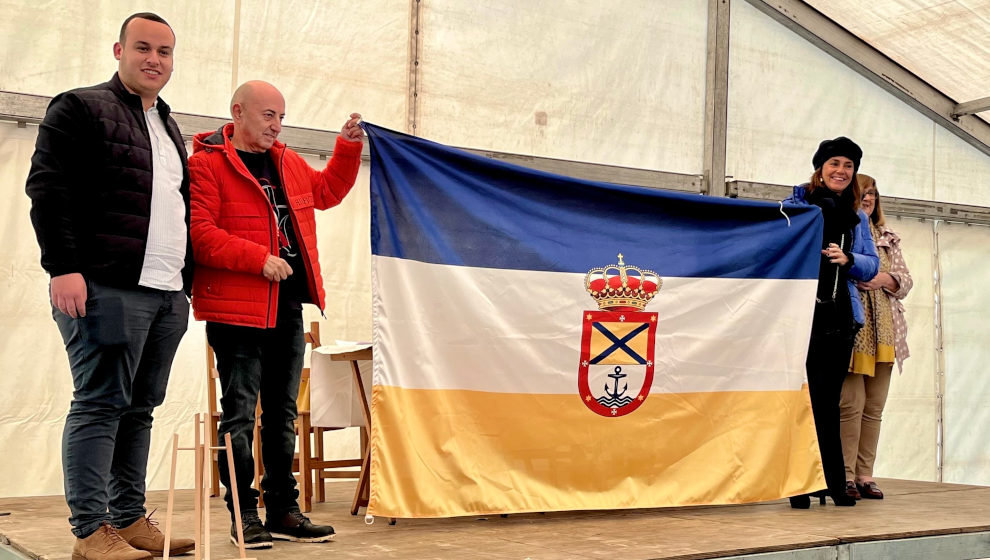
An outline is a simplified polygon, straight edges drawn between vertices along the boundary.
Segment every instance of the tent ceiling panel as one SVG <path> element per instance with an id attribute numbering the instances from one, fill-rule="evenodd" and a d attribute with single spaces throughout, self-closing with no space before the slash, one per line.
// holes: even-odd
<path id="1" fill-rule="evenodd" d="M 661 11 L 652 0 L 611 3 L 594 0 L 572 0 L 565 3 L 518 0 L 491 3 L 438 0 L 420 5 L 419 97 L 417 113 L 417 134 L 446 144 L 517 153 L 685 173 L 699 174 L 702 168 L 707 4 L 696 0 L 668 0 Z"/>
<path id="2" fill-rule="evenodd" d="M 867 2 L 856 0 L 805 0 L 810 5 L 929 83 L 959 103 L 970 101 L 990 95 L 990 0 L 941 0 L 937 2 L 920 2 L 916 0 L 874 0 Z M 984 113 L 981 117 L 990 121 L 990 115 Z"/>
<path id="3" fill-rule="evenodd" d="M 282 91 L 287 103 L 286 124 L 323 129 L 339 130 L 351 112 L 358 112 L 371 122 L 399 130 L 405 130 L 408 93 L 409 2 L 391 0 L 304 2 L 285 3 L 273 0 L 242 3 L 235 81 L 239 83 L 253 79 L 261 79 L 272 83 Z M 211 114 L 220 115 L 229 114 L 225 106 L 223 112 Z"/>
<path id="4" fill-rule="evenodd" d="M 0 90 L 13 91 L 51 96 L 66 90 L 105 81 L 117 70 L 112 48 L 124 19 L 141 9 L 132 2 L 121 0 L 97 2 L 50 2 L 43 5 L 13 0 L 0 0 Z M 233 25 L 233 2 L 173 2 L 161 4 L 154 10 L 169 22 L 177 37 L 174 74 L 161 95 L 172 107 L 194 113 L 223 115 L 228 112 Z"/>

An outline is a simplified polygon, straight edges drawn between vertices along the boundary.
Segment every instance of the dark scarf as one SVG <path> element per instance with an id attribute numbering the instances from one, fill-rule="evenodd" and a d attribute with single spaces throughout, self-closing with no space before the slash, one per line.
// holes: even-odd
<path id="1" fill-rule="evenodd" d="M 850 332 L 852 328 L 852 315 L 851 302 L 847 285 L 849 266 L 841 267 L 831 263 L 827 257 L 822 256 L 820 262 L 819 279 L 816 297 L 820 304 L 816 306 L 815 323 L 812 331 Z M 839 244 L 844 252 L 850 253 L 853 245 L 853 235 L 860 218 L 854 208 L 853 188 L 847 188 L 839 195 L 823 186 L 806 195 L 806 201 L 821 208 L 824 220 L 822 248 L 826 248 L 831 243 Z"/>
<path id="2" fill-rule="evenodd" d="M 822 186 L 807 194 L 805 198 L 807 202 L 819 206 L 822 210 L 825 221 L 824 247 L 833 242 L 838 244 L 838 237 L 842 232 L 854 230 L 859 223 L 860 219 L 855 207 L 853 188 L 848 187 L 840 194 L 835 193 L 826 187 Z M 857 180 L 854 175 L 853 181 Z"/>

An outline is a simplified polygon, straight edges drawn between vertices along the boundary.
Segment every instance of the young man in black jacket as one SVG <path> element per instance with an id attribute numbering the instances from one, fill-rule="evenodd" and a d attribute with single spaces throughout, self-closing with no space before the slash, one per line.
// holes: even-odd
<path id="1" fill-rule="evenodd" d="M 72 560 L 144 560 L 163 553 L 164 536 L 146 517 L 144 492 L 153 409 L 163 402 L 171 363 L 187 326 L 193 257 L 189 245 L 189 179 L 183 140 L 167 106 L 157 95 L 171 77 L 175 36 L 166 21 L 153 13 L 138 13 L 126 19 L 113 50 L 119 69 L 109 82 L 62 93 L 53 99 L 40 126 L 26 190 L 32 201 L 31 216 L 41 251 L 41 264 L 50 275 L 52 313 L 67 349 L 74 391 L 63 434 L 62 455 L 65 494 L 71 513 L 70 522 L 76 538 Z M 190 539 L 172 539 L 170 552 L 179 555 L 194 548 Z"/>

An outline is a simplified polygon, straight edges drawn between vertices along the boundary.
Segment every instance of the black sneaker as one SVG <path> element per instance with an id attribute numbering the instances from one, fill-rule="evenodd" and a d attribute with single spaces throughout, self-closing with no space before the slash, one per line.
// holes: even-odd
<path id="1" fill-rule="evenodd" d="M 262 523 L 256 511 L 242 512 L 242 520 L 244 536 L 244 545 L 246 549 L 264 549 L 273 547 L 273 537 Z M 238 545 L 236 522 L 231 524 L 230 539 L 233 544 Z"/>
<path id="2" fill-rule="evenodd" d="M 326 525 L 315 525 L 298 510 L 292 510 L 266 518 L 265 528 L 271 533 L 271 538 L 288 541 L 313 543 L 331 541 L 334 537 L 334 530 L 332 526 Z"/>

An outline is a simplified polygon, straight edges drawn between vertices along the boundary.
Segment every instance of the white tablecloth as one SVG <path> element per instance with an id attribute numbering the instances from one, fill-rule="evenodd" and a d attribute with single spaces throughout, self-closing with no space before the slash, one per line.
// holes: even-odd
<path id="1" fill-rule="evenodd" d="M 364 418 L 356 384 L 354 380 L 350 361 L 333 361 L 331 355 L 358 351 L 370 348 L 371 344 L 337 344 L 317 347 L 311 354 L 310 392 L 311 422 L 313 426 L 338 428 L 356 426 L 364 426 Z M 372 365 L 370 360 L 359 360 L 358 364 L 369 404 L 372 381 Z"/>

